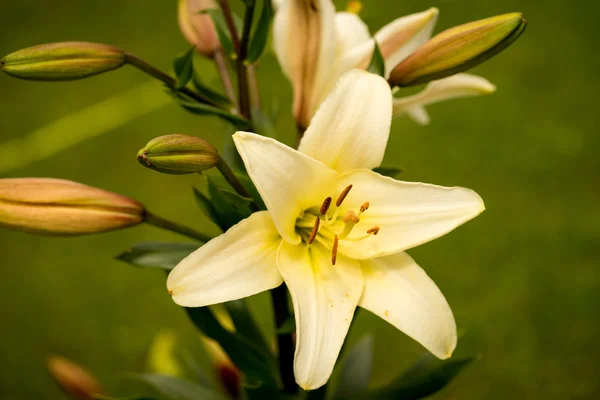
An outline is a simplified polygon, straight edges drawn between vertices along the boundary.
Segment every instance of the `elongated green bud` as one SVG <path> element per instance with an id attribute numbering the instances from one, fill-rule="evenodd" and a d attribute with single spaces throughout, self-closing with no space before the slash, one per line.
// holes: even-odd
<path id="1" fill-rule="evenodd" d="M 124 196 L 71 181 L 48 178 L 13 178 L 11 179 L 0 179 L 0 226 L 33 233 L 57 236 L 70 236 L 97 233 L 120 229 L 136 225 L 144 221 L 145 210 L 143 205 Z"/>
<path id="2" fill-rule="evenodd" d="M 396 86 L 411 86 L 436 80 L 468 70 L 494 56 L 512 44 L 525 30 L 526 22 L 521 13 L 511 13 L 465 24 L 451 28 L 439 34 L 430 40 L 397 66 L 390 75 L 389 82 Z"/>
<path id="3" fill-rule="evenodd" d="M 1 62 L 2 70 L 9 75 L 19 78 L 31 80 L 54 81 L 77 80 L 121 67 L 125 62 L 125 52 L 118 48 L 102 44 L 83 42 L 61 42 L 35 46 L 19 50 L 6 56 Z"/>
<path id="4" fill-rule="evenodd" d="M 66 358 L 58 356 L 51 356 L 48 360 L 48 371 L 68 397 L 73 399 L 88 400 L 95 399 L 94 395 L 101 395 L 105 392 L 96 378 L 88 371 L 81 366 Z"/>
<path id="5" fill-rule="evenodd" d="M 170 174 L 188 174 L 201 172 L 214 167 L 219 163 L 219 155 L 216 149 L 212 145 L 205 141 L 196 137 L 178 134 L 160 136 L 152 140 L 142 149 L 138 153 L 137 157 L 139 162 L 144 166 L 155 170 L 159 172 Z"/>

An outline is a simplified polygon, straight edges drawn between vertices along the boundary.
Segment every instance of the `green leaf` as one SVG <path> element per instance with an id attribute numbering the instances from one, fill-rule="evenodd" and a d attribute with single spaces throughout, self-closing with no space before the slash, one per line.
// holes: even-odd
<path id="1" fill-rule="evenodd" d="M 151 386 L 163 395 L 173 400 L 196 400 L 200 399 L 205 400 L 226 400 L 226 397 L 213 389 L 207 388 L 189 381 L 164 375 L 152 374 L 136 374 L 135 377 Z"/>
<path id="2" fill-rule="evenodd" d="M 266 352 L 270 351 L 265 339 L 257 324 L 252 317 L 249 307 L 244 299 L 227 302 L 224 304 L 232 320 L 237 332 L 262 348 Z"/>
<path id="3" fill-rule="evenodd" d="M 373 169 L 373 171 L 382 175 L 387 176 L 392 178 L 396 178 L 403 172 L 403 168 L 393 167 L 378 167 Z"/>
<path id="4" fill-rule="evenodd" d="M 334 398 L 351 396 L 356 393 L 365 391 L 370 381 L 372 372 L 374 341 L 373 335 L 367 334 L 360 339 L 352 348 L 343 362 L 341 373 Z"/>
<path id="5" fill-rule="evenodd" d="M 251 195 L 256 204 L 258 205 L 261 210 L 266 210 L 266 206 L 254 184 L 246 173 L 236 172 L 235 174 L 238 179 L 244 187 Z"/>
<path id="6" fill-rule="evenodd" d="M 271 0 L 263 0 L 263 6 L 261 14 L 251 39 L 249 51 L 247 58 L 248 63 L 254 63 L 259 60 L 265 49 L 273 15 L 273 8 Z"/>
<path id="7" fill-rule="evenodd" d="M 264 399 L 273 400 L 296 400 L 300 398 L 299 396 L 285 393 L 280 390 L 281 389 L 260 387 L 258 388 L 245 388 L 245 392 L 248 400 L 266 400 Z"/>
<path id="8" fill-rule="evenodd" d="M 272 354 L 264 351 L 257 345 L 238 333 L 230 332 L 221 325 L 210 310 L 206 307 L 198 308 L 186 308 L 188 315 L 197 328 L 207 336 L 217 341 L 228 355 L 233 363 L 244 373 L 250 382 L 260 382 L 269 387 L 276 387 L 278 379 L 277 376 L 277 363 Z"/>
<path id="9" fill-rule="evenodd" d="M 218 188 L 218 190 L 221 194 L 224 199 L 237 211 L 241 214 L 249 216 L 252 212 L 249 205 L 253 202 L 252 198 L 245 197 L 233 191 L 228 189 Z"/>
<path id="10" fill-rule="evenodd" d="M 98 394 L 92 394 L 92 398 L 96 400 L 154 400 L 156 399 L 151 397 L 145 396 L 139 396 L 119 397 L 111 397 Z"/>
<path id="11" fill-rule="evenodd" d="M 194 187 L 193 189 L 196 201 L 198 205 L 201 209 L 203 213 L 222 229 L 221 230 L 225 231 L 229 228 L 223 224 L 218 213 L 208 197 L 198 189 Z"/>
<path id="12" fill-rule="evenodd" d="M 192 82 L 197 91 L 209 99 L 215 104 L 225 109 L 231 109 L 233 106 L 230 100 L 223 94 L 219 92 L 207 85 L 203 83 L 197 72 L 193 74 Z"/>
<path id="13" fill-rule="evenodd" d="M 206 104 L 196 103 L 178 98 L 180 105 L 185 109 L 195 114 L 202 115 L 214 115 L 226 120 L 236 126 L 237 128 L 244 129 L 248 128 L 248 121 L 241 116 L 233 114 L 229 112 L 216 107 L 212 106 Z"/>
<path id="14" fill-rule="evenodd" d="M 295 320 L 294 316 L 291 316 L 283 322 L 283 323 L 276 331 L 276 333 L 280 335 L 285 334 L 290 334 L 295 333 L 296 329 Z"/>
<path id="15" fill-rule="evenodd" d="M 175 57 L 174 64 L 174 70 L 177 77 L 177 81 L 175 85 L 175 89 L 180 89 L 186 86 L 188 82 L 192 79 L 194 69 L 193 64 L 193 60 L 196 49 L 195 46 L 190 49 L 176 58 Z"/>
<path id="16" fill-rule="evenodd" d="M 414 365 L 406 371 L 389 385 L 383 388 L 371 391 L 367 391 L 354 396 L 342 397 L 345 399 L 355 399 L 357 400 L 367 398 L 374 400 L 390 400 L 394 399 L 413 400 L 421 399 L 437 392 L 442 389 L 457 375 L 475 359 L 473 357 L 457 358 L 443 361 L 436 358 L 431 354 L 427 353 Z"/>
<path id="17" fill-rule="evenodd" d="M 373 53 L 367 71 L 384 77 L 385 73 L 385 62 L 379 46 L 376 40 L 374 40 L 375 43 Z"/>
<path id="18" fill-rule="evenodd" d="M 236 59 L 236 54 L 226 21 L 222 12 L 221 8 L 212 8 L 208 9 L 204 9 L 198 13 L 207 14 L 211 17 L 214 24 L 219 40 L 224 51 L 226 55 L 232 59 Z"/>
<path id="19" fill-rule="evenodd" d="M 169 271 L 175 267 L 180 261 L 199 248 L 198 244 L 190 243 L 175 243 L 153 242 L 145 242 L 137 244 L 115 257 L 120 260 L 138 267 L 153 268 L 163 269 Z"/>
<path id="20" fill-rule="evenodd" d="M 273 124 L 270 118 L 264 113 L 259 109 L 253 109 L 252 112 L 253 126 L 256 132 L 257 133 L 263 136 L 272 137 L 276 137 L 276 132 Z"/>
<path id="21" fill-rule="evenodd" d="M 234 207 L 225 196 L 223 189 L 228 188 L 227 186 L 218 184 L 216 179 L 210 176 L 206 175 L 207 179 L 208 191 L 209 197 L 218 217 L 218 224 L 226 230 L 249 216 L 251 212 L 248 210 L 245 212 Z M 225 182 L 223 178 L 222 182 Z"/>

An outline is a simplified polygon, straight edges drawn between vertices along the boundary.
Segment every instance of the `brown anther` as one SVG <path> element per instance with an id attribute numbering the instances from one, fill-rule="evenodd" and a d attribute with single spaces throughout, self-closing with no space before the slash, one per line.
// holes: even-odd
<path id="1" fill-rule="evenodd" d="M 328 211 L 332 201 L 332 199 L 331 197 L 327 197 L 322 204 L 321 208 L 320 209 L 320 214 L 322 215 L 326 215 Z"/>
<path id="2" fill-rule="evenodd" d="M 314 224 L 313 228 L 308 240 L 308 243 L 311 244 L 313 243 L 317 235 L 320 224 L 320 219 L 321 218 L 317 217 Z"/>
<path id="3" fill-rule="evenodd" d="M 350 185 L 346 187 L 339 196 L 337 200 L 336 201 L 336 206 L 339 207 L 343 202 L 351 189 L 352 189 L 353 185 Z"/>
<path id="4" fill-rule="evenodd" d="M 380 229 L 378 226 L 376 226 L 367 230 L 367 234 L 371 234 L 376 235 L 379 233 Z"/>
<path id="5" fill-rule="evenodd" d="M 365 202 L 360 208 L 360 212 L 362 213 L 369 209 L 370 204 L 369 202 Z"/>
<path id="6" fill-rule="evenodd" d="M 335 265 L 336 263 L 338 247 L 338 235 L 335 235 L 334 240 L 332 251 L 332 257 L 331 259 L 332 265 Z"/>

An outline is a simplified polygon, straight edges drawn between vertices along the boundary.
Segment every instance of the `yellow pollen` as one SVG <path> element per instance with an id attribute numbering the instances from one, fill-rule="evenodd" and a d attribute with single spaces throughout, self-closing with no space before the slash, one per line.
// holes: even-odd
<path id="1" fill-rule="evenodd" d="M 362 213 L 369 209 L 370 204 L 369 202 L 365 202 L 360 208 L 360 213 Z"/>
<path id="2" fill-rule="evenodd" d="M 320 219 L 321 218 L 317 217 L 314 224 L 313 228 L 308 240 L 308 243 L 311 244 L 313 243 L 317 235 L 320 224 Z"/>
<path id="3" fill-rule="evenodd" d="M 327 197 L 322 204 L 321 208 L 320 209 L 320 214 L 322 215 L 326 215 L 328 211 L 332 201 L 332 199 L 331 197 Z"/>
<path id="4" fill-rule="evenodd" d="M 361 1 L 357 0 L 350 0 L 347 4 L 346 12 L 353 13 L 357 15 L 358 15 L 362 9 L 363 6 Z"/>
<path id="5" fill-rule="evenodd" d="M 367 234 L 371 234 L 376 235 L 379 233 L 380 229 L 378 226 L 376 226 L 367 230 Z"/>
<path id="6" fill-rule="evenodd" d="M 334 265 L 336 264 L 338 245 L 338 242 L 339 240 L 337 235 L 335 235 L 334 240 L 332 251 L 332 256 L 331 260 L 333 266 Z"/>
<path id="7" fill-rule="evenodd" d="M 346 187 L 339 196 L 337 200 L 336 201 L 336 207 L 338 207 L 341 205 L 351 189 L 352 189 L 353 185 L 350 185 Z"/>

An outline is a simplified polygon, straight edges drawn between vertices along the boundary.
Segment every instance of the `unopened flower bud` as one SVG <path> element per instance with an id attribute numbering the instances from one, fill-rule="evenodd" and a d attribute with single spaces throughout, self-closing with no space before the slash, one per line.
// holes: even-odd
<path id="1" fill-rule="evenodd" d="M 1 62 L 2 70 L 9 75 L 19 78 L 32 80 L 55 81 L 76 80 L 108 71 L 121 67 L 125 62 L 125 52 L 115 47 L 102 44 L 83 42 L 61 42 L 35 46 L 19 50 L 6 56 Z"/>
<path id="2" fill-rule="evenodd" d="M 201 13 L 201 11 L 217 7 L 214 0 L 179 0 L 178 13 L 178 20 L 181 32 L 189 43 L 196 46 L 197 50 L 203 55 L 211 58 L 215 52 L 221 48 L 221 45 L 214 24 L 210 15 Z"/>
<path id="3" fill-rule="evenodd" d="M 201 139 L 196 137 L 178 134 L 160 136 L 152 140 L 142 149 L 138 153 L 137 157 L 139 162 L 146 167 L 153 169 L 159 172 L 170 174 L 188 174 L 201 172 L 214 167 L 219 163 L 219 155 L 216 149 L 209 143 Z"/>
<path id="4" fill-rule="evenodd" d="M 525 31 L 526 23 L 521 13 L 510 13 L 473 22 L 451 28 L 437 35 L 426 43 L 394 69 L 391 74 L 389 80 L 392 85 L 401 86 L 411 86 L 439 79 L 465 71 L 483 62 L 499 53 L 515 41 Z"/>
<path id="5" fill-rule="evenodd" d="M 48 359 L 48 370 L 52 376 L 60 386 L 63 391 L 70 397 L 74 399 L 89 400 L 94 399 L 95 394 L 101 395 L 105 393 L 97 379 L 81 366 L 65 358 L 57 356 L 53 356 Z"/>
<path id="6" fill-rule="evenodd" d="M 208 354 L 210 360 L 217 374 L 217 377 L 224 390 L 229 394 L 230 398 L 236 399 L 240 398 L 240 390 L 241 376 L 239 370 L 232 362 L 219 343 L 212 339 L 201 335 L 201 339 Z"/>
<path id="7" fill-rule="evenodd" d="M 124 196 L 71 181 L 48 178 L 12 178 L 10 179 L 0 179 L 0 226 L 33 233 L 58 236 L 67 236 L 97 233 L 120 229 L 139 224 L 144 220 L 145 209 L 143 205 Z"/>

